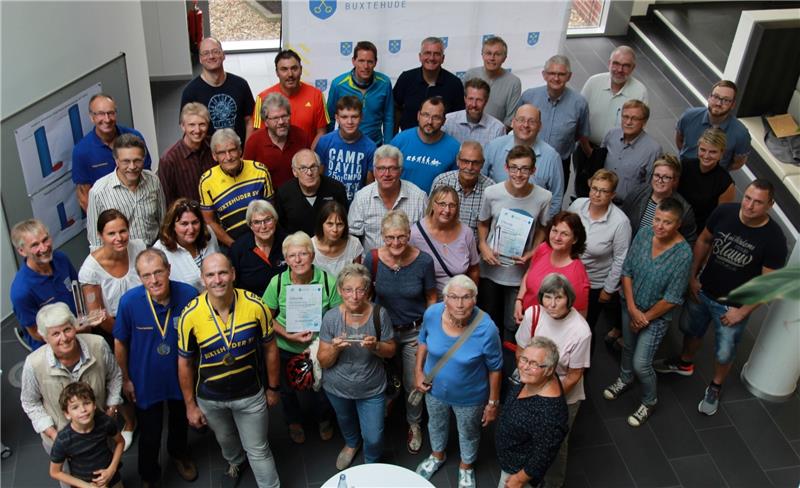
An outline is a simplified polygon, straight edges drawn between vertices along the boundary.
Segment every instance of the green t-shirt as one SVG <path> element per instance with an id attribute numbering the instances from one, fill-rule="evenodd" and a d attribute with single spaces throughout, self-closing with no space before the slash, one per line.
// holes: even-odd
<path id="1" fill-rule="evenodd" d="M 274 319 L 282 326 L 286 326 L 286 309 L 285 305 L 286 299 L 286 287 L 292 285 L 290 278 L 290 271 L 287 270 L 272 278 L 265 291 L 262 300 L 269 309 L 278 311 Z M 313 277 L 309 284 L 323 284 L 322 297 L 322 305 L 321 316 L 325 314 L 328 310 L 340 304 L 342 300 L 336 288 L 336 277 L 319 267 L 313 266 L 314 272 Z M 309 345 L 287 340 L 276 333 L 279 348 L 286 351 L 297 354 L 302 353 Z M 280 296 L 278 296 L 279 281 L 280 279 Z M 318 334 L 316 332 L 313 337 L 316 338 Z"/>

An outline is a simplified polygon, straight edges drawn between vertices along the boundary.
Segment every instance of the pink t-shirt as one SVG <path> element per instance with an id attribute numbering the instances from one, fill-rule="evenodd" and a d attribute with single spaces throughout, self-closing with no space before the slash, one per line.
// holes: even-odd
<path id="1" fill-rule="evenodd" d="M 543 242 L 536 248 L 525 280 L 526 292 L 523 298 L 523 310 L 527 310 L 531 306 L 538 303 L 538 292 L 542 281 L 548 274 L 556 272 L 565 276 L 573 287 L 576 296 L 573 307 L 580 312 L 587 312 L 590 282 L 584 266 L 580 259 L 575 259 L 565 267 L 556 267 L 552 265 L 550 258 L 553 251 L 548 242 Z"/>

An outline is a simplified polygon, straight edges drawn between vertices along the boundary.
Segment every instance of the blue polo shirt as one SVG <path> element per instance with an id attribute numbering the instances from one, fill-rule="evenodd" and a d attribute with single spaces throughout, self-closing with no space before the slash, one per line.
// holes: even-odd
<path id="1" fill-rule="evenodd" d="M 333 131 L 335 127 L 336 104 L 342 96 L 356 96 L 362 103 L 362 119 L 359 125 L 360 130 L 377 145 L 382 145 L 384 141 L 392 138 L 394 127 L 394 114 L 395 110 L 392 92 L 391 80 L 389 76 L 379 72 L 374 72 L 373 81 L 366 90 L 360 89 L 353 81 L 353 70 L 338 76 L 333 80 L 328 94 L 327 107 L 330 120 L 328 127 L 329 132 Z"/>
<path id="2" fill-rule="evenodd" d="M 97 180 L 113 171 L 116 167 L 111 148 L 103 143 L 93 128 L 74 146 L 72 156 L 72 179 L 75 184 L 88 184 L 93 185 Z M 117 135 L 131 133 L 145 140 L 141 133 L 134 129 L 117 125 Z M 150 150 L 147 150 L 144 168 L 149 170 L 151 166 Z"/>
<path id="3" fill-rule="evenodd" d="M 697 158 L 698 141 L 705 130 L 711 128 L 707 107 L 688 108 L 677 121 L 676 130 L 682 134 L 684 143 L 679 155 L 681 159 L 692 159 Z M 720 166 L 727 170 L 731 164 L 734 156 L 741 155 L 747 155 L 750 151 L 750 134 L 746 127 L 731 113 L 719 127 L 726 135 L 727 142 L 725 150 L 720 161 Z"/>
<path id="4" fill-rule="evenodd" d="M 443 137 L 436 142 L 431 144 L 423 142 L 419 137 L 416 126 L 400 132 L 392 139 L 391 144 L 399 148 L 403 155 L 404 159 L 401 178 L 414 184 L 426 193 L 430 192 L 433 181 L 437 176 L 448 171 L 457 169 L 456 158 L 460 148 L 459 141 L 444 132 Z"/>
<path id="5" fill-rule="evenodd" d="M 74 315 L 76 312 L 71 287 L 71 281 L 79 279 L 77 272 L 65 254 L 56 250 L 53 254 L 52 267 L 53 275 L 43 275 L 36 272 L 23 263 L 13 280 L 10 291 L 10 297 L 14 313 L 21 327 L 24 341 L 34 350 L 45 344 L 34 339 L 27 332 L 26 327 L 36 326 L 36 315 L 41 307 L 49 303 L 62 302 L 67 303 Z"/>
<path id="6" fill-rule="evenodd" d="M 135 387 L 137 408 L 144 409 L 165 400 L 183 400 L 178 379 L 178 326 L 182 311 L 189 302 L 197 296 L 197 291 L 193 286 L 180 282 L 170 280 L 170 301 L 167 308 L 153 301 L 153 307 L 162 325 L 170 311 L 165 343 L 171 348 L 167 355 L 160 355 L 156 350 L 163 340 L 156 324 L 144 286 L 138 286 L 128 291 L 121 297 L 113 331 L 114 338 L 128 346 L 128 364 L 129 376 Z"/>
<path id="7" fill-rule="evenodd" d="M 563 160 L 569 158 L 576 146 L 575 142 L 582 136 L 588 137 L 590 132 L 588 103 L 581 94 L 567 87 L 559 98 L 553 100 L 549 97 L 546 85 L 529 89 L 522 93 L 518 107 L 524 104 L 530 104 L 540 109 L 542 124 L 539 137 L 554 148 Z"/>

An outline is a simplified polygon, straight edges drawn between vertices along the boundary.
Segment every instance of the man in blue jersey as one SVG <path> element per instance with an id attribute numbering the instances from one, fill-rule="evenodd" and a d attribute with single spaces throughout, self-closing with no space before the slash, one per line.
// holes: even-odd
<path id="1" fill-rule="evenodd" d="M 135 261 L 136 271 L 143 285 L 131 289 L 121 297 L 113 330 L 115 341 L 114 353 L 123 375 L 122 392 L 135 406 L 139 429 L 138 458 L 138 471 L 144 487 L 155 487 L 161 476 L 161 469 L 158 463 L 161 443 L 164 407 L 168 408 L 167 437 L 167 449 L 181 478 L 189 482 L 197 478 L 197 467 L 190 458 L 187 441 L 188 425 L 185 406 L 178 379 L 178 336 L 177 327 L 183 308 L 198 295 L 196 289 L 185 283 L 170 280 L 170 265 L 163 251 L 152 248 L 140 252 Z"/>
<path id="2" fill-rule="evenodd" d="M 440 174 L 457 168 L 456 159 L 460 146 L 459 142 L 442 130 L 445 120 L 445 104 L 441 97 L 436 96 L 426 99 L 422 104 L 417 116 L 418 126 L 407 129 L 401 132 L 392 140 L 391 144 L 399 149 L 404 155 L 403 170 L 401 178 L 414 184 L 426 193 L 430 192 L 433 180 Z"/>
<path id="3" fill-rule="evenodd" d="M 384 140 L 389 140 L 393 137 L 394 123 L 394 105 L 392 91 L 391 80 L 388 75 L 375 71 L 377 60 L 377 47 L 370 41 L 360 41 L 355 46 L 352 59 L 353 69 L 340 75 L 333 80 L 328 94 L 327 109 L 331 122 L 328 127 L 329 132 L 334 129 L 334 115 L 339 111 L 337 103 L 343 96 L 352 95 L 359 99 L 364 107 L 359 127 L 361 131 L 377 145 L 383 144 Z"/>
<path id="4" fill-rule="evenodd" d="M 358 97 L 346 95 L 340 98 L 336 103 L 335 119 L 338 125 L 338 130 L 324 135 L 318 140 L 315 150 L 321 161 L 325 175 L 342 183 L 346 187 L 348 203 L 352 201 L 356 192 L 364 186 L 374 181 L 373 168 L 373 156 L 377 145 L 360 130 L 362 118 L 362 103 Z"/>

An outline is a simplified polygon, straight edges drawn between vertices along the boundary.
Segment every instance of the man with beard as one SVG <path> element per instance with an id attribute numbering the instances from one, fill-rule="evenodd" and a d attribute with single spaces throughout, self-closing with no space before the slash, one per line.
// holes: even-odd
<path id="1" fill-rule="evenodd" d="M 468 80 L 465 84 L 464 94 L 465 110 L 454 112 L 448 116 L 442 130 L 453 137 L 460 143 L 470 140 L 479 142 L 482 146 L 486 146 L 489 142 L 506 134 L 504 123 L 484 111 L 491 92 L 489 84 L 480 78 L 474 78 Z"/>
<path id="2" fill-rule="evenodd" d="M 726 135 L 727 144 L 719 165 L 729 171 L 740 169 L 746 162 L 750 148 L 750 134 L 744 125 L 734 116 L 737 88 L 734 82 L 726 80 L 721 80 L 714 84 L 708 99 L 707 109 L 703 107 L 688 108 L 678 120 L 676 127 L 676 145 L 680 151 L 680 159 L 686 159 L 697 158 L 698 141 L 705 130 L 713 127 L 721 129 Z"/>
<path id="3" fill-rule="evenodd" d="M 393 139 L 391 144 L 401 150 L 405 156 L 403 167 L 402 179 L 413 183 L 426 193 L 430 191 L 434 178 L 440 174 L 456 168 L 455 159 L 459 149 L 459 144 L 457 140 L 442 131 L 445 120 L 445 106 L 443 100 L 439 97 L 430 97 L 423 102 L 417 116 L 418 126 L 402 131 Z"/>

